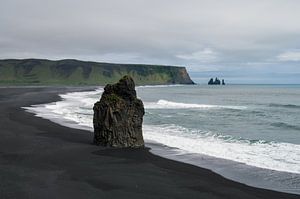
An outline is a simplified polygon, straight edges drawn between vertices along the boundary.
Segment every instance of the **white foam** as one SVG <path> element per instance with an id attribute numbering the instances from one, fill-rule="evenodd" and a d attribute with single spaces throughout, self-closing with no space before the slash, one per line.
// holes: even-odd
<path id="1" fill-rule="evenodd" d="M 68 127 L 76 127 L 73 125 L 77 124 L 81 129 L 91 129 L 93 126 L 92 122 L 93 106 L 95 102 L 96 102 L 103 91 L 103 88 L 100 88 L 94 91 L 77 92 L 73 92 L 65 94 L 61 94 L 62 101 L 54 102 L 46 104 L 34 105 L 30 107 L 24 107 L 27 111 L 35 113 L 39 117 L 46 118 L 59 123 L 63 125 L 66 121 Z M 63 122 L 59 122 L 59 118 L 63 118 L 64 120 Z"/>
<path id="2" fill-rule="evenodd" d="M 285 143 L 266 142 L 261 140 L 253 142 L 246 140 L 238 140 L 232 137 L 226 137 L 210 132 L 203 132 L 194 130 L 190 130 L 176 125 L 163 125 L 159 126 L 145 125 L 143 126 L 144 138 L 150 140 L 164 144 L 168 146 L 178 148 L 188 153 L 198 153 L 239 162 L 252 166 L 268 169 L 296 173 L 300 174 L 300 145 Z"/>
<path id="3" fill-rule="evenodd" d="M 178 148 L 184 153 L 197 153 L 235 161 L 258 167 L 275 170 L 296 173 L 300 173 L 300 145 L 285 143 L 280 143 L 260 141 L 254 141 L 239 139 L 210 132 L 205 132 L 194 129 L 189 129 L 176 125 L 143 125 L 144 136 L 146 140 L 152 140 L 168 146 Z M 93 111 L 92 110 L 93 104 L 96 102 L 104 89 L 99 89 L 95 91 L 83 92 L 77 92 L 61 95 L 62 101 L 55 102 L 48 104 L 36 105 L 29 107 L 24 107 L 29 111 L 35 113 L 37 116 L 49 119 L 53 121 L 69 127 L 92 130 Z M 174 102 L 163 100 L 156 102 L 145 103 L 146 109 L 164 109 L 203 108 L 227 108 L 242 109 L 247 107 L 231 106 L 208 105 L 198 104 L 189 104 Z"/>
<path id="4" fill-rule="evenodd" d="M 194 104 L 184 103 L 169 101 L 161 99 L 156 102 L 145 102 L 145 108 L 148 109 L 192 109 L 190 108 L 197 109 L 235 109 L 240 110 L 245 109 L 248 107 L 242 106 L 228 106 L 218 105 L 200 104 Z"/>

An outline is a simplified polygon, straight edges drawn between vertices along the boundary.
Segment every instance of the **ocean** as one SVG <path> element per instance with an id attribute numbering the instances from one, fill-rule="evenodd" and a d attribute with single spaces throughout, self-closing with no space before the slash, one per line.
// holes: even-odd
<path id="1" fill-rule="evenodd" d="M 228 178 L 253 186 L 277 190 L 292 193 L 300 193 L 300 85 L 233 85 L 219 86 L 197 85 L 173 85 L 161 86 L 143 86 L 137 87 L 138 97 L 142 99 L 145 107 L 145 112 L 143 128 L 143 133 L 146 145 L 150 147 L 152 153 L 168 158 L 185 162 L 210 169 Z M 60 95 L 61 101 L 46 104 L 34 105 L 30 107 L 24 107 L 27 111 L 35 113 L 39 117 L 46 118 L 65 126 L 93 131 L 93 104 L 100 99 L 103 88 L 100 87 L 94 91 L 74 92 Z"/>

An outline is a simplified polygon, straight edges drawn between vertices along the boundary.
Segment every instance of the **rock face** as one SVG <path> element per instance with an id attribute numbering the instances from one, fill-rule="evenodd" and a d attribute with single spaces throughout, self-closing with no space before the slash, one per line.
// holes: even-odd
<path id="1" fill-rule="evenodd" d="M 226 80 L 222 79 L 222 85 L 225 85 L 225 81 Z"/>
<path id="2" fill-rule="evenodd" d="M 221 85 L 221 82 L 216 76 L 215 80 L 212 78 L 209 80 L 208 85 Z M 222 81 L 222 85 L 225 85 L 225 82 L 223 78 Z"/>
<path id="3" fill-rule="evenodd" d="M 156 85 L 165 84 L 194 84 L 189 75 L 185 67 L 142 64 L 118 64 L 98 62 L 83 61 L 70 59 L 60 60 L 55 61 L 40 59 L 5 59 L 0 61 L 0 85 L 18 85 L 22 84 L 31 85 L 39 84 L 37 85 L 105 85 L 108 83 L 114 83 L 117 78 L 130 73 L 136 84 L 141 85 L 147 85 L 152 84 Z M 52 74 L 50 75 L 44 75 L 46 74 Z"/>
<path id="4" fill-rule="evenodd" d="M 144 142 L 142 134 L 142 125 L 144 112 L 144 108 L 143 104 L 141 100 L 137 98 L 135 88 L 135 84 L 133 80 L 130 76 L 125 76 L 120 79 L 118 83 L 111 85 L 109 84 L 105 86 L 104 91 L 101 98 L 99 102 L 95 103 L 94 108 L 94 116 L 93 120 L 94 128 L 94 143 L 98 145 L 114 147 L 144 147 Z"/>
<path id="5" fill-rule="evenodd" d="M 214 83 L 214 82 L 213 78 L 211 78 L 208 83 L 208 85 L 213 85 Z"/>

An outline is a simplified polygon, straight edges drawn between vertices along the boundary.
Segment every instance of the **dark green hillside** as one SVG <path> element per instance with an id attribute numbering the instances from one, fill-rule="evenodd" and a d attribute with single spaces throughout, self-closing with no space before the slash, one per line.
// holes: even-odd
<path id="1" fill-rule="evenodd" d="M 56 61 L 37 59 L 26 59 L 22 60 L 10 59 L 5 60 L 0 60 L 0 84 L 3 85 L 102 85 L 115 82 L 126 74 L 132 75 L 137 85 L 154 84 L 193 84 L 193 83 L 184 67 L 165 66 L 153 65 L 127 64 L 116 64 L 92 62 L 73 60 L 62 60 Z"/>

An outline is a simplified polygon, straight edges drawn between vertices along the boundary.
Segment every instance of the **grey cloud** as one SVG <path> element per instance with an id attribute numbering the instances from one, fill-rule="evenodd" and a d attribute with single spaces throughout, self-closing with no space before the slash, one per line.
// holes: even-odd
<path id="1" fill-rule="evenodd" d="M 118 62 L 167 64 L 168 65 L 187 65 L 190 71 L 233 71 L 243 69 L 268 72 L 275 65 L 276 70 L 281 71 L 282 57 L 285 53 L 300 49 L 300 28 L 298 21 L 300 17 L 300 2 L 291 0 L 256 0 L 252 1 L 240 0 L 230 0 L 226 1 L 210 0 L 92 0 L 86 1 L 82 0 L 2 0 L 0 10 L 0 58 L 21 58 L 32 57 L 56 59 L 65 58 L 74 58 L 88 60 Z M 300 73 L 299 60 L 287 63 L 292 66 L 282 68 L 290 68 Z M 246 63 L 261 63 L 258 69 L 251 64 Z"/>

